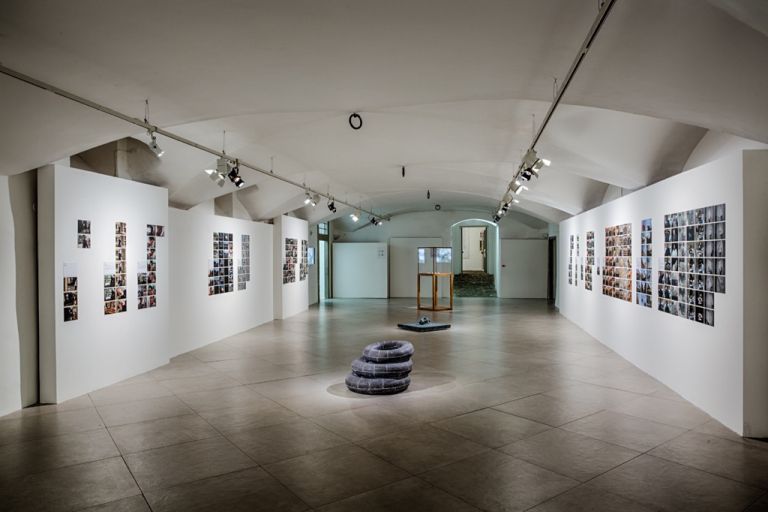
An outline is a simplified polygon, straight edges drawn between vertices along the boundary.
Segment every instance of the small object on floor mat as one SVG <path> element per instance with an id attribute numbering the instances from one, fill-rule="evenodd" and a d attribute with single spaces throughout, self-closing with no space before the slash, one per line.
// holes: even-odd
<path id="1" fill-rule="evenodd" d="M 412 369 L 411 357 L 415 351 L 411 342 L 390 340 L 373 343 L 364 348 L 362 357 L 352 362 L 352 372 L 345 378 L 345 384 L 349 390 L 357 393 L 377 395 L 382 394 L 395 394 L 406 390 L 410 383 L 409 375 Z"/>
<path id="2" fill-rule="evenodd" d="M 419 332 L 428 332 L 449 329 L 452 324 L 442 323 L 438 323 L 432 322 L 430 318 L 426 316 L 422 316 L 417 323 L 404 323 L 398 324 L 398 327 L 402 329 Z"/>

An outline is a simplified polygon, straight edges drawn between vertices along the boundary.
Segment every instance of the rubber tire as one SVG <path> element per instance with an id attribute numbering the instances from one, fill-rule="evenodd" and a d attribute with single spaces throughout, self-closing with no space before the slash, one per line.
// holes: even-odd
<path id="1" fill-rule="evenodd" d="M 398 340 L 388 340 L 376 342 L 367 346 L 363 349 L 362 357 L 365 361 L 375 363 L 391 363 L 407 361 L 414 353 L 414 347 L 410 342 Z"/>
<path id="2" fill-rule="evenodd" d="M 405 391 L 408 387 L 410 383 L 410 377 L 399 379 L 373 378 L 373 379 L 358 376 L 351 372 L 345 379 L 345 384 L 349 390 L 356 393 L 372 395 L 387 395 L 396 394 Z"/>
<path id="3" fill-rule="evenodd" d="M 409 375 L 412 370 L 413 362 L 409 359 L 406 361 L 391 363 L 374 363 L 366 361 L 362 357 L 352 361 L 352 372 L 360 377 L 373 378 L 387 378 L 400 379 Z"/>

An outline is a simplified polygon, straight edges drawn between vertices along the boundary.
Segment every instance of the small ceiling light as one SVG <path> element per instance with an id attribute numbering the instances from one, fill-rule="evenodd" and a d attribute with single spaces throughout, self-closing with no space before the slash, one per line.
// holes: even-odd
<path id="1" fill-rule="evenodd" d="M 378 219 L 376 222 L 376 226 L 381 226 L 383 225 L 383 221 L 382 219 Z"/>
<path id="2" fill-rule="evenodd" d="M 241 188 L 245 186 L 245 182 L 239 175 L 239 163 L 236 159 L 233 165 L 225 159 L 224 165 L 230 168 L 229 169 L 227 176 L 230 180 L 237 188 Z"/>
<path id="3" fill-rule="evenodd" d="M 153 153 L 159 158 L 163 156 L 164 152 L 164 151 L 159 145 L 157 142 L 156 137 L 153 132 L 149 132 L 151 133 L 151 141 L 148 145 L 148 146 Z"/>
<path id="4" fill-rule="evenodd" d="M 207 169 L 204 171 L 213 182 L 220 187 L 224 187 L 223 186 L 225 182 L 225 177 L 220 173 L 216 170 L 212 169 Z"/>
<path id="5" fill-rule="evenodd" d="M 500 220 L 501 218 L 498 214 L 493 216 L 493 221 L 494 223 L 498 223 Z"/>
<path id="6" fill-rule="evenodd" d="M 356 210 L 356 211 L 350 214 L 350 216 L 353 222 L 357 223 L 359 220 L 359 211 Z"/>
<path id="7" fill-rule="evenodd" d="M 529 188 L 524 185 L 519 185 L 514 191 L 514 193 L 519 195 L 522 191 L 529 190 L 527 189 Z"/>
<path id="8" fill-rule="evenodd" d="M 241 188 L 245 186 L 245 182 L 240 176 L 236 176 L 232 181 L 237 188 Z"/>
<path id="9" fill-rule="evenodd" d="M 311 197 L 310 202 L 311 206 L 314 207 L 317 205 L 320 199 L 320 196 L 317 194 L 315 194 Z"/>
<path id="10" fill-rule="evenodd" d="M 370 223 L 375 226 L 376 224 L 377 226 L 377 221 L 375 217 L 371 217 L 370 219 Z"/>
<path id="11" fill-rule="evenodd" d="M 518 204 L 520 202 L 519 199 L 515 198 L 513 198 L 512 201 L 514 204 Z"/>
<path id="12" fill-rule="evenodd" d="M 310 192 L 305 192 L 304 204 L 307 205 L 309 205 L 312 201 L 312 196 L 308 193 Z"/>
<path id="13" fill-rule="evenodd" d="M 337 210 L 335 206 L 335 203 L 332 199 L 328 202 L 327 206 L 330 212 L 335 213 L 337 212 Z"/>

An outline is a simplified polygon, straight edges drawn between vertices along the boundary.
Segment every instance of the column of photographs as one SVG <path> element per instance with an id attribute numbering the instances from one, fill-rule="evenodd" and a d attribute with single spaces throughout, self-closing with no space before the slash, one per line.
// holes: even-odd
<path id="1" fill-rule="evenodd" d="M 157 280 L 157 237 L 164 237 L 164 227 L 159 225 L 147 225 L 147 260 L 139 262 L 139 270 L 137 275 L 138 283 L 138 309 L 152 308 L 157 306 L 157 290 L 156 286 Z"/>
<path id="2" fill-rule="evenodd" d="M 308 273 L 308 257 L 307 253 L 308 243 L 306 240 L 301 240 L 301 250 L 300 273 L 300 281 L 306 280 Z"/>
<path id="3" fill-rule="evenodd" d="M 652 307 L 652 228 L 652 219 L 648 218 L 641 221 L 641 251 L 639 268 L 636 269 L 636 304 L 650 308 Z"/>
<path id="4" fill-rule="evenodd" d="M 584 280 L 584 286 L 586 290 L 593 290 L 593 277 L 592 272 L 595 261 L 594 231 L 588 231 L 586 234 L 586 256 Z"/>
<path id="5" fill-rule="evenodd" d="M 72 276 L 72 277 L 63 277 L 64 313 L 64 322 L 66 322 L 78 320 L 78 277 Z"/>
<path id="6" fill-rule="evenodd" d="M 209 279 L 209 295 L 215 295 L 234 291 L 233 233 L 227 233 L 219 232 L 213 234 L 213 258 L 209 262 L 209 269 L 208 273 Z"/>
<path id="7" fill-rule="evenodd" d="M 91 221 L 87 220 L 78 220 L 77 223 L 78 228 L 77 247 L 80 249 L 89 249 L 91 246 Z"/>
<path id="8" fill-rule="evenodd" d="M 658 288 L 659 303 L 658 309 L 667 313 L 711 326 L 715 326 L 714 294 L 726 292 L 725 267 L 726 245 L 725 203 L 713 206 L 664 215 L 664 271 L 659 271 Z"/>
<path id="9" fill-rule="evenodd" d="M 238 267 L 238 291 L 246 290 L 246 286 L 250 279 L 250 235 L 244 234 L 241 237 L 241 257 L 240 264 Z"/>
<path id="10" fill-rule="evenodd" d="M 605 228 L 605 267 L 603 273 L 603 294 L 612 297 L 631 302 L 632 296 L 631 247 L 632 242 L 631 229 L 631 223 Z"/>
<path id="11" fill-rule="evenodd" d="M 127 311 L 127 295 L 126 291 L 127 281 L 127 260 L 126 256 L 127 246 L 127 227 L 125 222 L 115 222 L 115 259 L 114 268 L 108 263 L 109 269 L 114 271 L 104 273 L 104 315 L 110 315 Z"/>
<path id="12" fill-rule="evenodd" d="M 296 281 L 295 266 L 297 264 L 298 256 L 298 240 L 286 238 L 285 240 L 283 270 L 283 284 L 291 283 Z"/>
<path id="13" fill-rule="evenodd" d="M 584 272 L 583 263 L 581 259 L 580 252 L 580 239 L 579 235 L 576 235 L 576 255 L 577 267 L 579 271 L 580 278 L 583 282 L 584 278 Z M 576 284 L 578 286 L 578 280 Z"/>
<path id="14" fill-rule="evenodd" d="M 569 259 L 568 270 L 568 283 L 569 285 L 573 284 L 573 262 L 574 240 L 574 235 L 570 235 Z"/>

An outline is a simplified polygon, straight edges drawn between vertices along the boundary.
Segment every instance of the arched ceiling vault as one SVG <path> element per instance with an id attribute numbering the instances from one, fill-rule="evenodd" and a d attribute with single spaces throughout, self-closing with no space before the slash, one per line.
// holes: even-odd
<path id="1" fill-rule="evenodd" d="M 490 212 L 494 208 L 532 136 L 532 121 L 542 119 L 551 100 L 553 76 L 562 78 L 597 12 L 595 0 L 485 0 L 481 2 L 410 0 L 377 1 L 367 0 L 226 1 L 194 0 L 159 2 L 144 0 L 105 4 L 96 0 L 6 0 L 0 13 L 0 63 L 120 111 L 142 117 L 144 98 L 150 98 L 151 122 L 206 145 L 221 148 L 221 130 L 227 130 L 227 151 L 276 172 L 347 201 L 386 213 L 428 210 L 439 200 L 445 208 Z M 688 156 L 708 128 L 768 143 L 768 55 L 765 10 L 750 0 L 618 0 L 537 148 L 553 162 L 517 208 L 536 217 L 553 222 L 599 204 L 609 185 L 635 189 L 681 171 Z M 15 174 L 125 137 L 146 138 L 134 127 L 0 75 L 0 174 Z M 161 140 L 167 154 L 156 163 L 137 152 L 138 179 L 168 186 L 172 204 L 187 208 L 232 190 L 215 187 L 201 171 L 213 165 L 213 157 L 171 141 Z M 314 221 L 330 216 L 324 201 L 313 210 L 303 209 L 303 191 L 244 170 L 249 187 L 236 194 L 253 218 L 262 220 L 291 210 Z M 364 128 L 353 132 L 346 123 L 352 111 L 362 112 Z M 426 202 L 426 189 L 435 195 Z"/>

